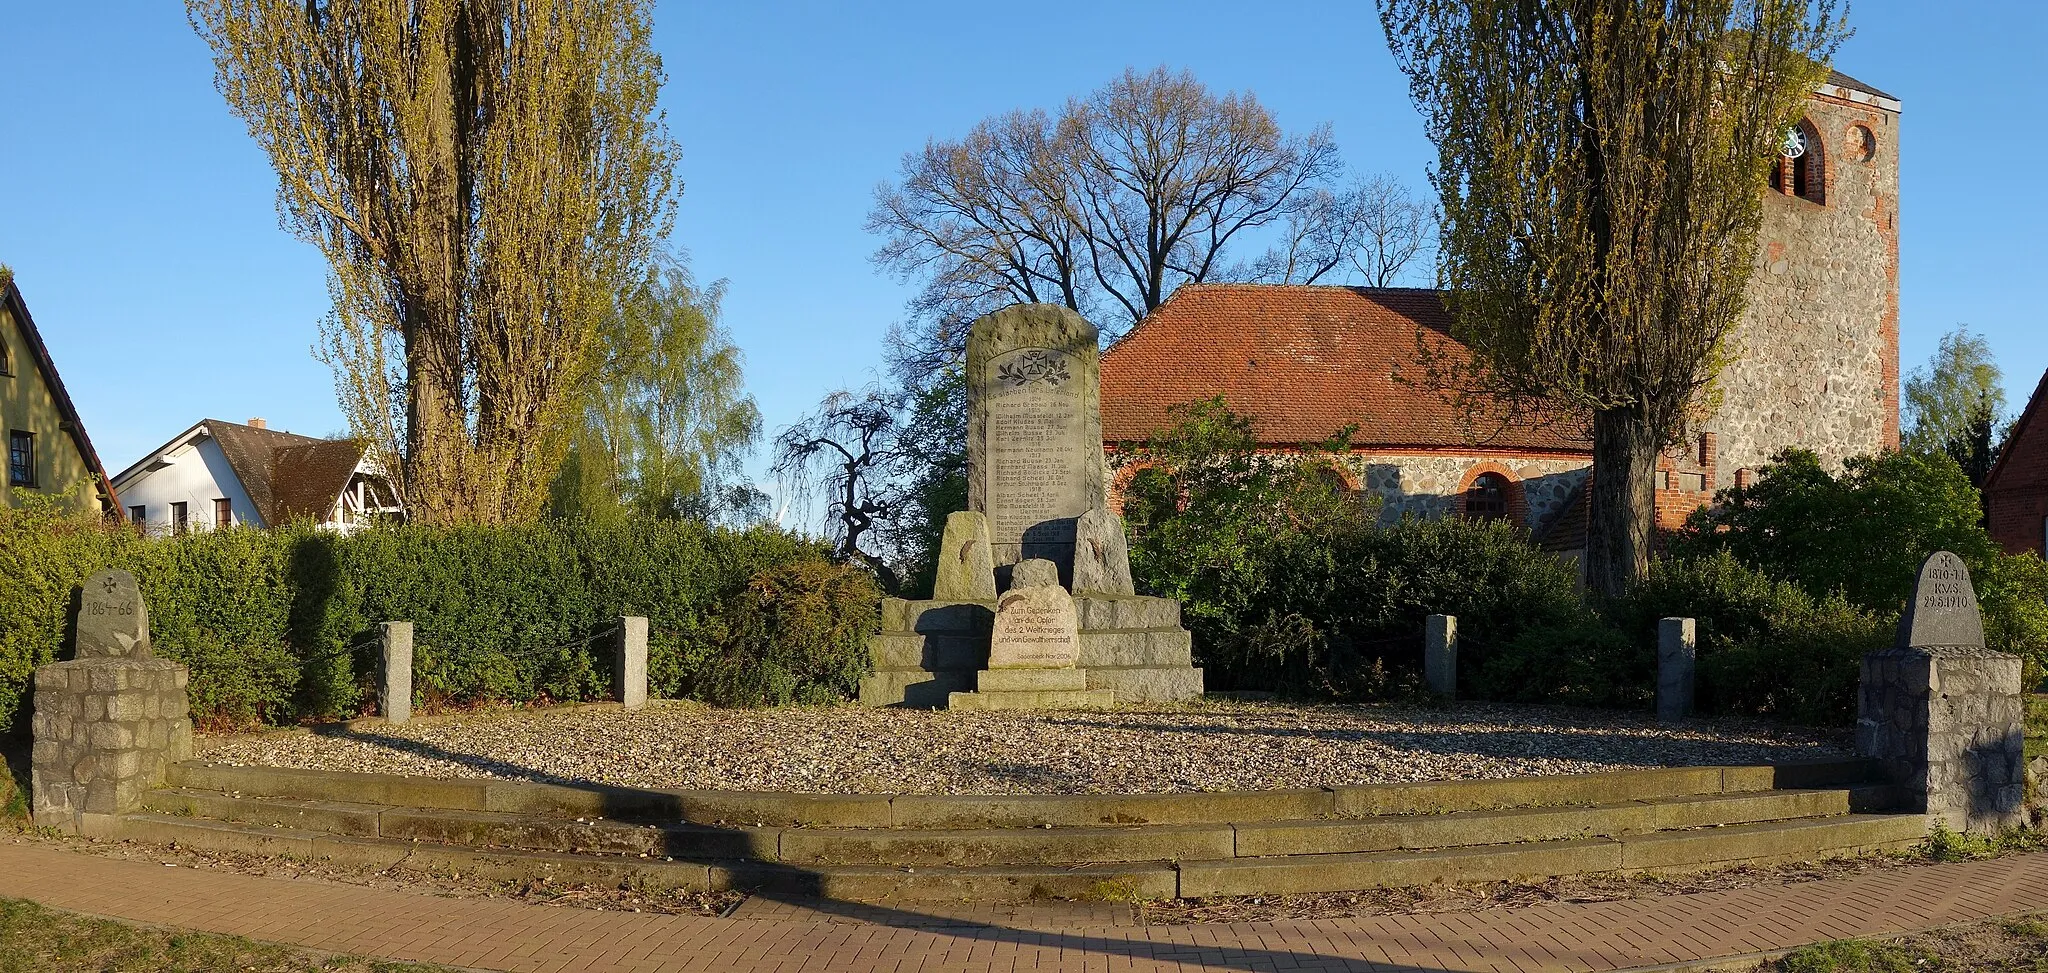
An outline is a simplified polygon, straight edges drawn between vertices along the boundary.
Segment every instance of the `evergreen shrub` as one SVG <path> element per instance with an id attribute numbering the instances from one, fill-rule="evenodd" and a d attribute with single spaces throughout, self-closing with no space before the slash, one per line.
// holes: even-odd
<path id="1" fill-rule="evenodd" d="M 141 582 L 157 654 L 191 665 L 194 718 L 214 727 L 285 723 L 360 714 L 373 696 L 381 662 L 375 638 L 378 622 L 407 619 L 415 625 L 415 690 L 429 707 L 498 701 L 520 703 L 601 698 L 610 689 L 609 647 L 618 615 L 648 616 L 650 692 L 681 697 L 705 685 L 708 668 L 738 651 L 727 640 L 755 639 L 753 655 L 815 682 L 814 671 L 835 673 L 827 682 L 846 691 L 845 666 L 865 664 L 865 656 L 848 657 L 845 646 L 878 626 L 878 595 L 828 562 L 821 546 L 775 529 L 730 530 L 687 521 L 551 522 L 509 527 L 397 527 L 340 535 L 303 526 L 270 530 L 234 529 L 147 540 L 128 528 L 67 517 L 51 506 L 32 504 L 0 511 L 0 730 L 19 717 L 31 670 L 59 656 L 76 585 L 100 568 L 128 568 Z M 820 640 L 796 623 L 751 618 L 757 611 L 779 616 L 826 597 L 839 627 Z M 802 637 L 767 654 L 758 647 L 763 632 Z M 771 597 L 737 597 L 752 584 L 772 586 Z M 822 701 L 830 694 L 806 688 L 791 697 Z M 815 650 L 829 658 L 812 664 L 796 657 Z"/>

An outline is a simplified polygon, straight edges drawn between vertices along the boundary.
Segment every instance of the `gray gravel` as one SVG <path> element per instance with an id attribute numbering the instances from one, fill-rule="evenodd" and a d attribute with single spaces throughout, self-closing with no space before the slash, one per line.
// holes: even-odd
<path id="1" fill-rule="evenodd" d="M 1295 705 L 1211 701 L 1171 707 L 1064 713 L 949 713 L 832 707 L 745 711 L 661 701 L 638 713 L 598 707 L 538 711 L 500 710 L 397 727 L 201 737 L 199 757 L 231 764 L 415 775 L 602 782 L 635 787 L 837 793 L 1081 793 L 1239 790 L 1576 773 L 1656 766 L 1759 763 L 1846 754 L 1835 736 L 1747 721 L 1717 720 L 1663 728 L 1644 716 L 1587 710 L 1466 704 L 1432 709 Z"/>

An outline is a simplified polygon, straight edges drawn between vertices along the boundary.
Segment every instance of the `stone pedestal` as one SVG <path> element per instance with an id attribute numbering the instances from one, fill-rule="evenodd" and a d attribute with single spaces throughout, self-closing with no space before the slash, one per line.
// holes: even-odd
<path id="1" fill-rule="evenodd" d="M 860 702 L 866 706 L 945 707 L 951 694 L 978 691 L 978 673 L 987 668 L 996 601 L 949 601 L 888 599 L 884 602 L 882 631 L 870 643 L 876 671 L 861 681 Z M 1143 596 L 1113 596 L 1083 592 L 1074 597 L 1079 628 L 1077 665 L 1089 689 L 1113 689 L 1119 702 L 1168 702 L 1199 698 L 1203 691 L 1203 671 L 1193 666 L 1191 634 L 1180 625 L 1180 605 L 1171 599 Z"/>
<path id="2" fill-rule="evenodd" d="M 93 657 L 43 666 L 35 671 L 31 805 L 35 824 L 83 834 L 111 834 L 114 816 L 138 809 L 143 795 L 163 784 L 167 764 L 189 758 L 193 749 L 185 665 L 152 658 Z"/>
<path id="3" fill-rule="evenodd" d="M 2025 822 L 2025 786 L 2020 658 L 1979 648 L 1906 648 L 1886 649 L 1866 655 L 1862 669 L 1857 740 L 1859 753 L 1879 761 L 1902 791 L 1905 804 L 1958 831 L 1990 833 Z"/>

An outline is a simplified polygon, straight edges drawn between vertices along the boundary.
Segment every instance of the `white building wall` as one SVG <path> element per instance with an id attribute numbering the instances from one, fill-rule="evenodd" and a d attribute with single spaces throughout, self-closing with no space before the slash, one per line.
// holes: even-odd
<path id="1" fill-rule="evenodd" d="M 158 470 L 145 470 L 116 485 L 124 515 L 135 506 L 146 506 L 146 526 L 150 533 L 169 533 L 172 525 L 171 503 L 187 502 L 190 529 L 196 531 L 214 528 L 214 500 L 229 498 L 236 523 L 259 527 L 267 526 L 214 439 L 208 437 L 167 454 L 170 464 Z"/>

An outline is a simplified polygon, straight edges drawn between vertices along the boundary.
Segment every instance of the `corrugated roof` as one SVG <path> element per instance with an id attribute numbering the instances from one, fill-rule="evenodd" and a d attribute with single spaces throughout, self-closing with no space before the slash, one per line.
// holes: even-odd
<path id="1" fill-rule="evenodd" d="M 1106 441 L 1141 442 L 1169 424 L 1168 408 L 1221 394 L 1233 411 L 1253 416 L 1259 441 L 1285 447 L 1324 440 L 1346 425 L 1358 425 L 1352 445 L 1363 448 L 1478 449 L 1591 454 L 1583 423 L 1540 417 L 1516 418 L 1497 402 L 1482 401 L 1469 411 L 1450 393 L 1429 388 L 1421 348 L 1458 362 L 1467 352 L 1449 336 L 1450 317 L 1439 292 L 1425 289 L 1239 284 L 1185 284 L 1102 357 L 1100 412 Z"/>

